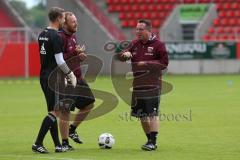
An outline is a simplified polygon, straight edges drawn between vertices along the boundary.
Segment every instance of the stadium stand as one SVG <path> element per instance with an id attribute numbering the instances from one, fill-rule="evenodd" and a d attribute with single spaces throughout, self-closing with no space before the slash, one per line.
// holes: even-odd
<path id="1" fill-rule="evenodd" d="M 236 40 L 240 38 L 240 5 L 239 0 L 227 0 L 229 1 L 223 0 L 106 0 L 107 5 L 109 13 L 119 13 L 119 19 L 121 22 L 121 27 L 126 28 L 133 28 L 136 24 L 136 20 L 140 18 L 144 18 L 151 19 L 153 24 L 153 28 L 160 28 L 166 19 L 168 15 L 172 12 L 175 6 L 179 4 L 209 3 L 215 3 L 217 6 L 218 17 L 213 21 L 212 25 L 209 29 L 207 33 L 203 36 L 203 40 L 207 41 L 214 40 L 216 41 L 221 40 Z"/>
<path id="2" fill-rule="evenodd" d="M 93 2 L 90 0 L 82 0 L 81 2 L 88 8 L 101 23 L 111 34 L 115 39 L 120 40 L 124 40 L 125 38 L 125 37 L 121 30 L 114 24 L 110 21 L 108 17 L 104 15 L 100 8 Z"/>

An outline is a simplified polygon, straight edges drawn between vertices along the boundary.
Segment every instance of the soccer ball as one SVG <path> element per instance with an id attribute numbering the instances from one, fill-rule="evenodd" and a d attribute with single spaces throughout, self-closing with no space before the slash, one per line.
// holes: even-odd
<path id="1" fill-rule="evenodd" d="M 104 133 L 100 135 L 98 139 L 98 143 L 100 148 L 105 149 L 111 149 L 115 142 L 115 140 L 113 136 L 109 133 Z"/>

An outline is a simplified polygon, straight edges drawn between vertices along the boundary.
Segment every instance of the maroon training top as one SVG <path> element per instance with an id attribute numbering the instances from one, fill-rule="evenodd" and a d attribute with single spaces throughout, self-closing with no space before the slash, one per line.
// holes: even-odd
<path id="1" fill-rule="evenodd" d="M 81 60 L 80 59 L 77 52 L 75 51 L 77 44 L 77 42 L 75 34 L 70 35 L 65 32 L 64 30 L 60 30 L 59 33 L 59 35 L 63 38 L 64 44 L 64 50 L 63 48 L 64 54 L 63 52 L 64 59 L 69 67 L 74 73 L 77 79 L 80 80 L 82 79 L 82 75 L 80 65 Z"/>
<path id="2" fill-rule="evenodd" d="M 161 78 L 162 70 L 166 69 L 168 65 L 168 55 L 165 46 L 165 44 L 158 40 L 155 35 L 152 35 L 148 41 L 144 44 L 141 40 L 133 40 L 126 51 L 128 51 L 132 53 L 132 59 L 131 57 L 133 75 L 134 77 L 133 86 L 135 89 L 148 87 L 152 88 L 152 86 L 156 86 L 161 87 Z M 142 66 L 140 66 L 136 63 L 143 61 L 147 63 L 146 64 Z"/>

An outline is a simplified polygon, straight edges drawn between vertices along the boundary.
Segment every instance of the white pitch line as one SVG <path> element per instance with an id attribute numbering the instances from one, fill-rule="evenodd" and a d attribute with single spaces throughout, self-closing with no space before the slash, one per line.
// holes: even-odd
<path id="1" fill-rule="evenodd" d="M 17 159 L 21 158 L 25 158 L 38 159 L 42 159 L 57 160 L 91 160 L 89 159 L 85 159 L 79 158 L 81 159 L 77 158 L 78 159 L 74 158 L 67 158 L 69 157 L 63 158 L 52 157 L 42 156 L 35 156 L 21 155 L 0 155 L 0 159 L 3 158 L 7 158 L 5 157 L 12 158 L 19 158 Z"/>

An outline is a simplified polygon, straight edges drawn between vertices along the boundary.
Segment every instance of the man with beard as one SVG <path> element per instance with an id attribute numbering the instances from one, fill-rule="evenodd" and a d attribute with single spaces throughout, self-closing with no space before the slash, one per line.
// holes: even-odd
<path id="1" fill-rule="evenodd" d="M 67 150 L 73 150 L 72 146 L 68 143 L 68 136 L 75 142 L 80 144 L 83 143 L 80 139 L 76 131 L 76 129 L 89 113 L 93 107 L 95 100 L 93 93 L 84 79 L 81 72 L 80 63 L 85 60 L 88 56 L 84 53 L 85 49 L 85 45 L 81 46 L 77 44 L 77 40 L 75 34 L 77 30 L 78 25 L 76 16 L 71 12 L 65 12 L 65 22 L 62 30 L 59 31 L 59 35 L 63 38 L 64 44 L 64 52 L 63 56 L 70 68 L 73 71 L 77 78 L 77 88 L 70 88 L 70 93 L 65 93 L 69 95 L 64 96 L 64 99 L 72 99 L 72 104 L 70 104 L 70 110 L 69 110 L 65 110 L 62 114 L 59 125 L 62 137 L 62 143 L 63 147 L 67 148 Z M 69 128 L 69 117 L 70 111 L 76 108 L 80 109 L 79 110 L 75 117 L 72 123 Z M 68 90 L 68 86 L 66 86 L 66 90 Z"/>

